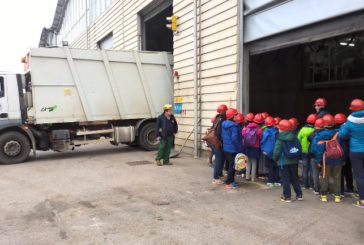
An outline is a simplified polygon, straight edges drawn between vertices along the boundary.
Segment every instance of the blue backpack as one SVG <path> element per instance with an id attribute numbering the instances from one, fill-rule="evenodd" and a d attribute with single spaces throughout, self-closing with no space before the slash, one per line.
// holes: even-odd
<path id="1" fill-rule="evenodd" d="M 290 141 L 283 141 L 283 152 L 284 156 L 290 159 L 293 159 L 300 158 L 302 153 L 302 148 L 300 143 L 298 139 L 296 137 L 294 140 Z"/>
<path id="2" fill-rule="evenodd" d="M 277 135 L 277 130 L 273 128 L 267 128 L 263 133 L 263 137 L 261 138 L 265 141 L 261 141 L 261 149 L 262 153 L 271 159 L 273 158 L 273 153 L 276 141 Z"/>

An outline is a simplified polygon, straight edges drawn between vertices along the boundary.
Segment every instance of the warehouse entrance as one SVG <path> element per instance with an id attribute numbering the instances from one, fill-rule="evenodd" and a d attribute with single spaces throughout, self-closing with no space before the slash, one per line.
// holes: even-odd
<path id="1" fill-rule="evenodd" d="M 357 32 L 329 38 L 305 44 L 297 45 L 251 56 L 249 62 L 249 84 L 250 88 L 249 95 L 250 110 L 254 112 L 261 112 L 266 111 L 278 116 L 287 118 L 293 116 L 298 117 L 302 123 L 308 114 L 313 112 L 313 101 L 318 97 L 324 97 L 329 101 L 328 110 L 332 113 L 336 113 L 340 112 L 349 113 L 348 108 L 350 101 L 354 98 L 363 98 L 364 92 L 364 32 Z"/>
<path id="2" fill-rule="evenodd" d="M 140 16 L 140 20 L 142 36 L 142 49 L 150 51 L 160 51 L 173 52 L 173 32 L 166 27 L 167 22 L 166 17 L 173 16 L 173 8 L 172 1 L 153 1 L 152 4 L 143 9 L 139 15 Z"/>

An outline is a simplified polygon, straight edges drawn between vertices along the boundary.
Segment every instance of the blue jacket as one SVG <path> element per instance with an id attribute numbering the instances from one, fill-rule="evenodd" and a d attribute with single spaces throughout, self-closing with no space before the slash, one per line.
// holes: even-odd
<path id="1" fill-rule="evenodd" d="M 364 153 L 364 110 L 360 110 L 362 111 L 353 112 L 348 118 L 346 123 L 341 126 L 339 133 L 339 138 L 345 140 L 349 140 L 350 144 L 350 152 L 363 153 Z"/>
<path id="2" fill-rule="evenodd" d="M 311 150 L 315 157 L 315 162 L 318 164 L 322 164 L 323 160 L 323 154 L 325 151 L 325 144 L 318 144 L 319 141 L 332 139 L 337 130 L 333 128 L 331 129 L 327 129 L 320 131 L 314 136 L 313 141 L 311 145 Z M 344 160 L 344 157 L 337 159 L 330 159 L 326 158 L 326 164 L 329 165 L 339 165 L 343 164 Z M 343 143 L 338 139 L 341 146 L 344 149 Z"/>
<path id="3" fill-rule="evenodd" d="M 224 152 L 233 153 L 241 153 L 242 151 L 242 138 L 240 130 L 240 126 L 236 123 L 232 121 L 228 120 L 227 120 L 222 123 L 222 136 L 223 148 Z"/>
<path id="4" fill-rule="evenodd" d="M 260 142 L 261 148 L 262 153 L 268 157 L 268 158 L 273 159 L 273 153 L 275 145 L 276 140 L 278 135 L 278 131 L 277 128 L 273 127 L 267 127 L 263 132 L 262 137 Z"/>

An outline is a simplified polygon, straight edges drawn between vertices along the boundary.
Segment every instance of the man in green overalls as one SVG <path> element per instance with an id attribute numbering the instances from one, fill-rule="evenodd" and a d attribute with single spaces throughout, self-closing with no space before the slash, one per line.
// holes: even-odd
<path id="1" fill-rule="evenodd" d="M 157 125 L 157 138 L 160 142 L 156 159 L 156 163 L 158 166 L 167 165 L 171 165 L 173 164 L 169 161 L 169 157 L 172 146 L 173 148 L 175 134 L 176 134 L 178 130 L 178 126 L 175 118 L 173 115 L 172 105 L 168 104 L 163 106 L 163 113 L 158 117 L 156 125 Z M 162 164 L 161 159 L 164 159 Z"/>

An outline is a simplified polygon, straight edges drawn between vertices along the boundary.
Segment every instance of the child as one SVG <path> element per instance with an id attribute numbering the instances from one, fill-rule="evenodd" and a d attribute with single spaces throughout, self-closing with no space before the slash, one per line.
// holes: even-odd
<path id="1" fill-rule="evenodd" d="M 327 202 L 328 200 L 329 181 L 331 176 L 333 179 L 333 190 L 335 203 L 341 202 L 341 198 L 340 194 L 341 188 L 341 173 L 343 162 L 343 155 L 342 146 L 338 140 L 336 141 L 338 145 L 337 146 L 333 146 L 331 141 L 337 138 L 338 132 L 335 128 L 335 123 L 334 118 L 331 114 L 327 114 L 323 116 L 324 125 L 325 129 L 317 133 L 314 137 L 312 144 L 312 151 L 315 156 L 315 161 L 322 167 L 321 191 L 321 198 L 320 198 L 322 202 Z M 341 155 L 332 156 L 330 152 L 332 152 L 334 147 L 336 149 L 341 148 Z M 326 142 L 330 141 L 330 148 L 327 147 Z"/>
<path id="2" fill-rule="evenodd" d="M 351 160 L 353 171 L 359 196 L 359 200 L 356 201 L 354 205 L 360 208 L 364 208 L 364 101 L 360 99 L 354 99 L 351 103 L 349 110 L 353 111 L 352 112 L 347 121 L 340 129 L 339 136 L 340 139 L 349 140 L 350 144 L 350 151 L 349 155 Z"/>
<path id="3" fill-rule="evenodd" d="M 312 177 L 311 159 L 311 155 L 309 153 L 309 149 L 310 143 L 308 139 L 308 138 L 314 131 L 314 124 L 317 118 L 316 114 L 311 114 L 307 117 L 306 121 L 306 125 L 302 127 L 298 134 L 298 138 L 301 144 L 302 150 L 303 172 L 302 176 L 303 178 L 303 185 L 305 189 L 307 189 L 311 187 L 313 182 Z"/>
<path id="4" fill-rule="evenodd" d="M 282 185 L 279 182 L 279 169 L 274 160 L 273 159 L 273 152 L 275 144 L 278 131 L 277 128 L 274 127 L 275 121 L 273 117 L 267 117 L 265 120 L 265 124 L 266 128 L 263 132 L 261 142 L 260 140 L 261 150 L 262 152 L 265 157 L 265 164 L 268 169 L 269 169 L 268 175 L 268 179 L 267 186 L 269 187 L 278 186 Z"/>
<path id="5" fill-rule="evenodd" d="M 312 174 L 314 189 L 314 194 L 318 195 L 320 190 L 320 185 L 319 178 L 321 171 L 321 169 L 315 161 L 315 158 L 311 163 Z M 308 139 L 310 143 L 309 148 L 309 152 L 314 159 L 314 155 L 312 151 L 312 143 L 313 139 L 320 131 L 324 130 L 324 123 L 322 118 L 318 118 L 315 122 L 314 127 L 314 131 L 308 138 Z"/>
<path id="6" fill-rule="evenodd" d="M 291 122 L 292 126 L 292 132 L 296 134 L 297 136 L 298 132 L 298 128 L 299 124 L 298 119 L 293 117 L 294 118 L 290 118 L 289 121 Z"/>
<path id="7" fill-rule="evenodd" d="M 349 153 L 349 141 L 347 140 L 342 140 L 344 153 L 344 160 L 345 164 L 342 168 L 341 179 L 341 197 L 344 197 L 345 191 L 350 192 L 354 192 L 353 179 L 352 168 L 350 158 L 348 157 Z M 347 118 L 344 114 L 340 113 L 339 113 L 334 116 L 337 131 L 338 130 L 340 130 L 341 126 L 345 123 Z M 346 183 L 346 191 L 345 188 L 345 181 Z"/>
<path id="8" fill-rule="evenodd" d="M 278 126 L 279 132 L 275 146 L 273 154 L 273 159 L 277 162 L 280 167 L 280 172 L 283 189 L 283 194 L 281 198 L 281 202 L 291 202 L 291 185 L 292 185 L 296 194 L 296 200 L 303 201 L 303 196 L 301 188 L 299 183 L 298 176 L 298 163 L 301 153 L 301 147 L 299 142 L 296 136 L 292 131 L 293 124 L 287 120 L 281 120 Z"/>
<path id="9" fill-rule="evenodd" d="M 222 183 L 224 182 L 220 179 L 223 177 L 223 168 L 225 160 L 224 153 L 222 147 L 218 148 L 212 146 L 212 151 L 215 156 L 215 160 L 213 166 L 214 170 L 213 171 L 213 179 L 212 183 L 216 185 L 224 184 Z M 213 123 L 213 127 L 216 127 L 216 135 L 220 142 L 222 142 L 222 124 L 226 119 L 226 112 L 228 109 L 226 105 L 222 104 L 218 106 L 217 110 L 216 110 L 218 114 L 217 114 Z"/>
<path id="10" fill-rule="evenodd" d="M 233 121 L 236 119 L 237 111 L 236 109 L 231 108 L 226 111 L 226 119 L 222 124 L 222 135 L 223 149 L 225 157 L 228 163 L 228 174 L 225 183 L 225 189 L 233 189 L 238 188 L 234 180 L 235 174 L 234 164 L 235 162 L 235 158 L 237 154 L 242 152 L 241 145 L 242 140 L 240 133 L 240 128 L 238 124 Z"/>
<path id="11" fill-rule="evenodd" d="M 246 172 L 246 180 L 250 180 L 254 182 L 256 180 L 257 164 L 258 159 L 259 161 L 260 155 L 260 140 L 262 135 L 263 129 L 262 131 L 261 125 L 263 122 L 263 118 L 261 114 L 257 114 L 254 118 L 254 121 L 250 123 L 242 130 L 243 142 L 243 147 L 245 148 L 245 152 L 249 159 L 249 164 L 247 165 Z"/>

